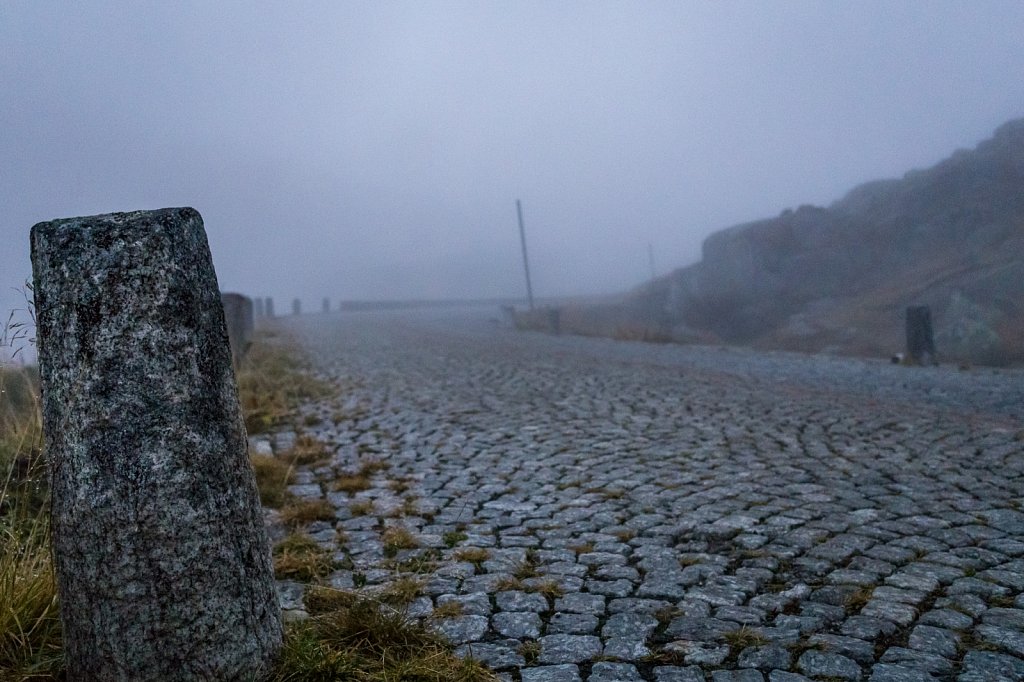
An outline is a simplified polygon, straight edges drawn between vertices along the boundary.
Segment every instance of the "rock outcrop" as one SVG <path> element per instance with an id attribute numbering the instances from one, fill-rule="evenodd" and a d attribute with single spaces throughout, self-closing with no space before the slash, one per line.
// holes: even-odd
<path id="1" fill-rule="evenodd" d="M 770 219 L 735 226 L 709 236 L 704 243 L 702 261 L 641 286 L 618 304 L 617 316 L 676 340 L 699 339 L 783 349 L 851 354 L 889 354 L 903 348 L 903 312 L 908 305 L 928 304 L 934 313 L 938 357 L 989 364 L 1024 362 L 1024 119 L 1008 122 L 973 150 L 960 150 L 930 169 L 909 172 L 901 179 L 876 181 L 861 185 L 827 208 L 803 206 Z"/>

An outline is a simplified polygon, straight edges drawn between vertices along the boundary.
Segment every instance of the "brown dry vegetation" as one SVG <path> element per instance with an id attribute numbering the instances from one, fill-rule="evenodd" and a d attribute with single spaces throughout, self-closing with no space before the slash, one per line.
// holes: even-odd
<path id="1" fill-rule="evenodd" d="M 305 401 L 324 397 L 331 388 L 310 374 L 308 364 L 293 342 L 276 331 L 264 331 L 258 333 L 248 354 L 237 371 L 239 394 L 248 434 L 261 433 L 294 421 L 297 408 Z"/>
<path id="2" fill-rule="evenodd" d="M 37 372 L 31 369 L 0 366 L 0 506 L 0 679 L 53 678 L 62 668 L 60 628 L 55 582 L 49 550 L 46 473 L 41 454 L 42 435 Z"/>
<path id="3" fill-rule="evenodd" d="M 380 680 L 415 680 L 423 682 L 489 682 L 498 678 L 479 663 L 455 657 L 447 643 L 425 625 L 409 620 L 402 611 L 380 601 L 344 594 L 329 597 L 322 589 L 305 601 L 312 617 L 290 628 L 280 663 L 270 678 L 274 682 L 290 682 L 343 679 L 370 682 Z"/>
<path id="4" fill-rule="evenodd" d="M 318 499 L 314 500 L 300 500 L 291 502 L 281 508 L 281 518 L 284 523 L 292 527 L 296 527 L 308 524 L 314 521 L 330 521 L 335 519 L 335 508 L 326 499 Z"/>

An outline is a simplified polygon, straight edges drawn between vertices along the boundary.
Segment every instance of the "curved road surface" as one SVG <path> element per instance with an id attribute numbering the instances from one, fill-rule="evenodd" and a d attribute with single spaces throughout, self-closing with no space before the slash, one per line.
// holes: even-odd
<path id="1" fill-rule="evenodd" d="M 909 369 L 882 362 L 698 347 L 663 346 L 508 331 L 491 321 L 492 310 L 292 317 L 286 322 L 312 353 L 320 371 L 338 385 L 338 397 L 307 407 L 307 428 L 335 450 L 333 465 L 300 472 L 293 493 L 327 499 L 337 508 L 338 523 L 318 522 L 306 529 L 346 565 L 330 577 L 335 586 L 378 591 L 405 574 L 424 584 L 408 613 L 431 621 L 467 655 L 476 656 L 508 679 L 530 682 L 637 680 L 739 682 L 819 680 L 1024 680 L 1024 375 L 1021 371 Z M 385 460 L 390 467 L 373 475 L 371 488 L 352 494 L 332 491 L 333 481 L 369 460 Z M 301 585 L 281 583 L 284 608 L 301 610 Z M 294 433 L 255 441 L 257 449 L 287 449 Z M 404 527 L 410 534 L 396 547 L 391 527 Z"/>

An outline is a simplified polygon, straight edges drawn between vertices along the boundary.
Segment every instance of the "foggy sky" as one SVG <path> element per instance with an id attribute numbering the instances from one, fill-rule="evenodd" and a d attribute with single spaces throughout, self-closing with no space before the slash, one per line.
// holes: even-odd
<path id="1" fill-rule="evenodd" d="M 806 203 L 826 205 L 860 182 L 931 165 L 958 148 L 972 147 L 1007 119 L 1024 116 L 1024 4 L 1016 0 L 963 2 L 515 2 L 56 3 L 33 0 L 0 3 L 0 312 L 22 304 L 14 289 L 30 276 L 28 230 L 40 220 L 144 208 L 193 205 L 204 217 L 222 289 L 275 297 L 280 311 L 297 295 L 312 309 L 320 300 L 523 296 L 515 201 L 522 199 L 537 296 L 619 292 L 650 276 L 647 245 L 653 243 L 658 274 L 699 259 L 701 240 L 713 231 Z"/>

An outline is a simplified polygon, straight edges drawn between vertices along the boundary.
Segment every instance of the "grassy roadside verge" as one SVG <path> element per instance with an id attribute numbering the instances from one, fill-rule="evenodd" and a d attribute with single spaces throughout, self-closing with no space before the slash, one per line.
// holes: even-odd
<path id="1" fill-rule="evenodd" d="M 49 544 L 48 495 L 43 458 L 38 376 L 34 368 L 0 367 L 0 651 L 0 680 L 63 680 L 60 622 Z M 374 599 L 312 585 L 305 600 L 310 619 L 288 625 L 280 662 L 266 677 L 272 682 L 290 682 L 343 679 L 370 682 L 397 680 L 472 682 L 494 679 L 493 675 L 477 663 L 457 659 L 443 640 L 422 624 L 407 619 L 396 600 Z M 249 434 L 297 427 L 299 405 L 327 395 L 332 389 L 315 378 L 297 345 L 281 332 L 270 331 L 260 334 L 237 374 L 241 404 Z M 251 455 L 264 506 L 289 508 L 299 521 L 322 510 L 291 507 L 286 490 L 293 467 L 323 455 L 313 442 L 300 445 L 284 456 Z"/>
<path id="2" fill-rule="evenodd" d="M 59 616 L 49 544 L 48 499 L 45 468 L 41 458 L 42 436 L 38 375 L 34 368 L 0 366 L 0 516 L 0 679 L 53 679 L 62 668 Z"/>

